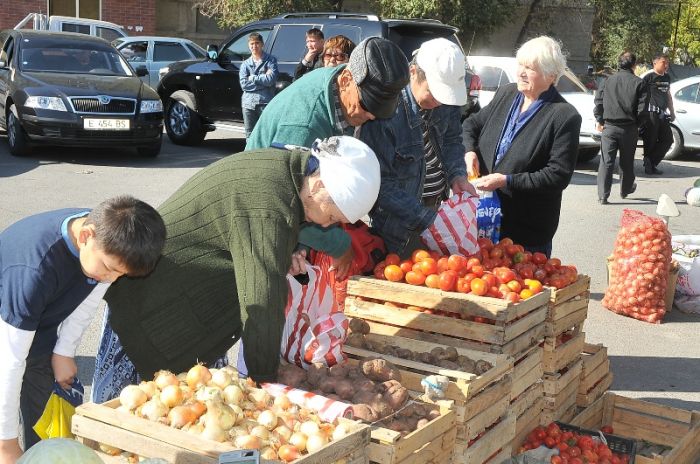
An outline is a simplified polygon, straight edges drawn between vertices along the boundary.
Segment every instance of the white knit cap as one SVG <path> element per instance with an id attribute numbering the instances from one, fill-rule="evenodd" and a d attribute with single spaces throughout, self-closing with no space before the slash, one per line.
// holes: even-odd
<path id="1" fill-rule="evenodd" d="M 424 71 L 430 92 L 437 101 L 443 104 L 461 106 L 467 103 L 467 93 L 465 81 L 466 60 L 463 52 L 456 44 L 444 38 L 438 38 L 424 42 L 417 51 L 416 62 L 420 68 Z"/>
<path id="2" fill-rule="evenodd" d="M 319 160 L 320 178 L 333 201 L 350 223 L 354 223 L 369 213 L 377 199 L 380 186 L 380 170 L 379 163 L 373 150 L 360 140 L 347 136 L 335 136 L 323 140 L 317 139 L 313 145 L 312 152 Z"/>

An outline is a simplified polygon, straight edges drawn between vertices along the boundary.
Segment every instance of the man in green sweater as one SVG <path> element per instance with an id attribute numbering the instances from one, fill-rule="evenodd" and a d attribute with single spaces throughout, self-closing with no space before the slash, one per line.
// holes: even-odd
<path id="1" fill-rule="evenodd" d="M 275 380 L 278 366 L 288 289 L 286 278 L 298 240 L 300 224 L 304 221 L 326 226 L 336 223 L 357 221 L 368 212 L 376 200 L 380 183 L 379 165 L 375 155 L 365 144 L 351 137 L 332 137 L 318 143 L 312 151 L 266 149 L 229 156 L 205 168 L 191 178 L 158 209 L 166 223 L 167 237 L 161 260 L 149 277 L 137 280 L 123 280 L 112 285 L 105 296 L 110 312 L 108 328 L 116 333 L 123 351 L 121 355 L 98 353 L 97 372 L 109 372 L 99 363 L 113 363 L 126 355 L 142 378 L 150 378 L 160 368 L 182 373 L 198 362 L 211 362 L 222 356 L 242 336 L 245 346 L 245 361 L 251 377 L 258 382 Z M 112 395 L 97 392 L 92 398 L 104 398 Z"/>

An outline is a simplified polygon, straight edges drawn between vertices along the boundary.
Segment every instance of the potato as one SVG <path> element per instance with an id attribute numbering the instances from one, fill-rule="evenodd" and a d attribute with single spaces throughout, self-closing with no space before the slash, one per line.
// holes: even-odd
<path id="1" fill-rule="evenodd" d="M 335 384 L 335 391 L 340 398 L 344 400 L 351 400 L 355 393 L 355 387 L 353 381 L 346 379 L 338 379 Z"/>
<path id="2" fill-rule="evenodd" d="M 407 425 L 403 420 L 397 419 L 396 420 L 392 420 L 390 421 L 386 424 L 384 426 L 389 429 L 398 432 L 407 431 L 409 430 Z"/>
<path id="3" fill-rule="evenodd" d="M 456 370 L 460 370 L 460 367 L 456 362 L 445 359 L 438 361 L 438 366 L 442 367 L 446 369 Z"/>
<path id="4" fill-rule="evenodd" d="M 479 375 L 483 374 L 489 370 L 493 367 L 490 363 L 484 360 L 479 360 L 476 362 L 474 374 L 475 373 Z"/>
<path id="5" fill-rule="evenodd" d="M 368 323 L 364 320 L 355 318 L 351 318 L 349 323 L 349 327 L 350 331 L 355 333 L 366 334 L 370 333 L 370 327 Z"/>
<path id="6" fill-rule="evenodd" d="M 392 345 L 384 345 L 379 352 L 386 355 L 392 356 L 396 356 L 396 347 Z"/>
<path id="7" fill-rule="evenodd" d="M 424 417 L 428 411 L 424 405 L 419 403 L 412 403 L 414 414 L 419 417 Z"/>
<path id="8" fill-rule="evenodd" d="M 327 393 L 332 393 L 336 392 L 335 387 L 338 380 L 335 378 L 329 376 L 327 377 L 323 377 L 319 382 L 318 387 L 322 392 Z"/>
<path id="9" fill-rule="evenodd" d="M 475 373 L 476 368 L 476 364 L 475 361 L 465 356 L 460 355 L 458 359 L 458 363 L 461 367 L 463 371 L 470 373 Z"/>
<path id="10" fill-rule="evenodd" d="M 455 347 L 446 347 L 445 350 L 446 359 L 450 360 L 451 361 L 457 361 L 459 355 Z"/>
<path id="11" fill-rule="evenodd" d="M 429 411 L 426 417 L 429 420 L 433 420 L 441 416 L 439 409 L 434 409 L 430 411 Z"/>
<path id="12" fill-rule="evenodd" d="M 389 380 L 380 384 L 380 390 L 382 393 L 382 397 L 392 410 L 398 410 L 405 404 L 409 397 L 408 390 L 395 380 Z"/>
<path id="13" fill-rule="evenodd" d="M 411 417 L 406 418 L 404 423 L 405 423 L 407 430 L 407 431 L 411 432 L 417 430 L 417 425 L 420 418 L 416 416 L 409 416 Z"/>
<path id="14" fill-rule="evenodd" d="M 350 366 L 346 363 L 342 364 L 336 364 L 330 367 L 328 371 L 330 377 L 333 377 L 338 379 L 342 379 L 346 377 Z"/>
<path id="15" fill-rule="evenodd" d="M 372 380 L 383 382 L 389 380 L 401 380 L 401 375 L 397 367 L 391 363 L 381 358 L 376 358 L 363 361 L 360 366 L 361 366 L 362 371 L 366 377 Z"/>
<path id="16" fill-rule="evenodd" d="M 436 365 L 438 361 L 437 358 L 430 353 L 424 352 L 420 353 L 419 352 L 415 358 L 416 361 L 433 365 Z"/>
<path id="17" fill-rule="evenodd" d="M 378 414 L 366 404 L 356 404 L 351 407 L 352 413 L 354 418 L 363 420 L 369 422 L 376 422 L 379 418 Z"/>
<path id="18" fill-rule="evenodd" d="M 375 411 L 380 418 L 385 417 L 393 413 L 393 410 L 389 404 L 385 401 L 383 396 L 379 393 L 362 391 L 357 393 L 352 397 L 352 402 L 356 404 L 365 404 Z"/>
<path id="19" fill-rule="evenodd" d="M 430 420 L 426 418 L 422 418 L 418 420 L 416 426 L 416 430 L 421 428 L 427 425 L 430 421 Z"/>
<path id="20" fill-rule="evenodd" d="M 354 386 L 356 391 L 365 391 L 374 392 L 376 388 L 376 383 L 373 381 L 368 379 L 363 376 L 361 379 L 354 380 Z"/>
<path id="21" fill-rule="evenodd" d="M 359 348 L 366 348 L 366 342 L 364 334 L 356 333 L 350 333 L 347 338 L 345 342 L 346 345 Z"/>
<path id="22" fill-rule="evenodd" d="M 364 379 L 364 376 L 359 367 L 352 367 L 348 370 L 347 377 L 350 379 L 360 379 L 360 378 Z"/>
<path id="23" fill-rule="evenodd" d="M 278 371 L 278 382 L 296 388 L 302 384 L 306 379 L 307 375 L 305 370 L 293 364 L 280 364 Z"/>
<path id="24" fill-rule="evenodd" d="M 327 377 L 327 369 L 325 365 L 318 363 L 313 363 L 307 371 L 307 382 L 311 385 L 315 387 L 320 383 L 321 379 Z"/>
<path id="25" fill-rule="evenodd" d="M 412 359 L 413 355 L 413 353 L 411 350 L 403 348 L 397 348 L 396 351 L 396 356 L 400 358 L 407 359 Z"/>

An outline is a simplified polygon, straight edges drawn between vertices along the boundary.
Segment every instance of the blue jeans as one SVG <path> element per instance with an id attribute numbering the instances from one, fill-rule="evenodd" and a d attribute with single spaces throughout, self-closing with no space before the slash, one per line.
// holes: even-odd
<path id="1" fill-rule="evenodd" d="M 246 108 L 242 109 L 243 113 L 243 117 L 245 130 L 245 135 L 247 139 L 252 132 L 263 111 L 267 104 L 258 104 L 254 109 Z"/>

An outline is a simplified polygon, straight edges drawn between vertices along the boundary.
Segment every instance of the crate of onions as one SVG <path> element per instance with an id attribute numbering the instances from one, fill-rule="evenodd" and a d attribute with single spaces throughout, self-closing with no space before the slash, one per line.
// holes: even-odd
<path id="1" fill-rule="evenodd" d="M 237 371 L 229 366 L 219 369 L 209 369 L 197 364 L 186 373 L 176 375 L 167 371 L 159 371 L 153 380 L 125 387 L 118 398 L 103 404 L 87 403 L 76 408 L 72 423 L 72 431 L 80 441 L 109 454 L 124 454 L 133 458 L 162 458 L 169 462 L 185 462 L 195 464 L 215 464 L 222 453 L 238 449 L 258 449 L 263 463 L 281 463 L 292 462 L 302 464 L 319 463 L 358 464 L 367 462 L 366 449 L 370 439 L 370 431 L 367 425 L 339 418 L 331 422 L 322 419 L 314 411 L 294 404 L 284 395 L 274 397 L 248 380 L 239 379 Z"/>

